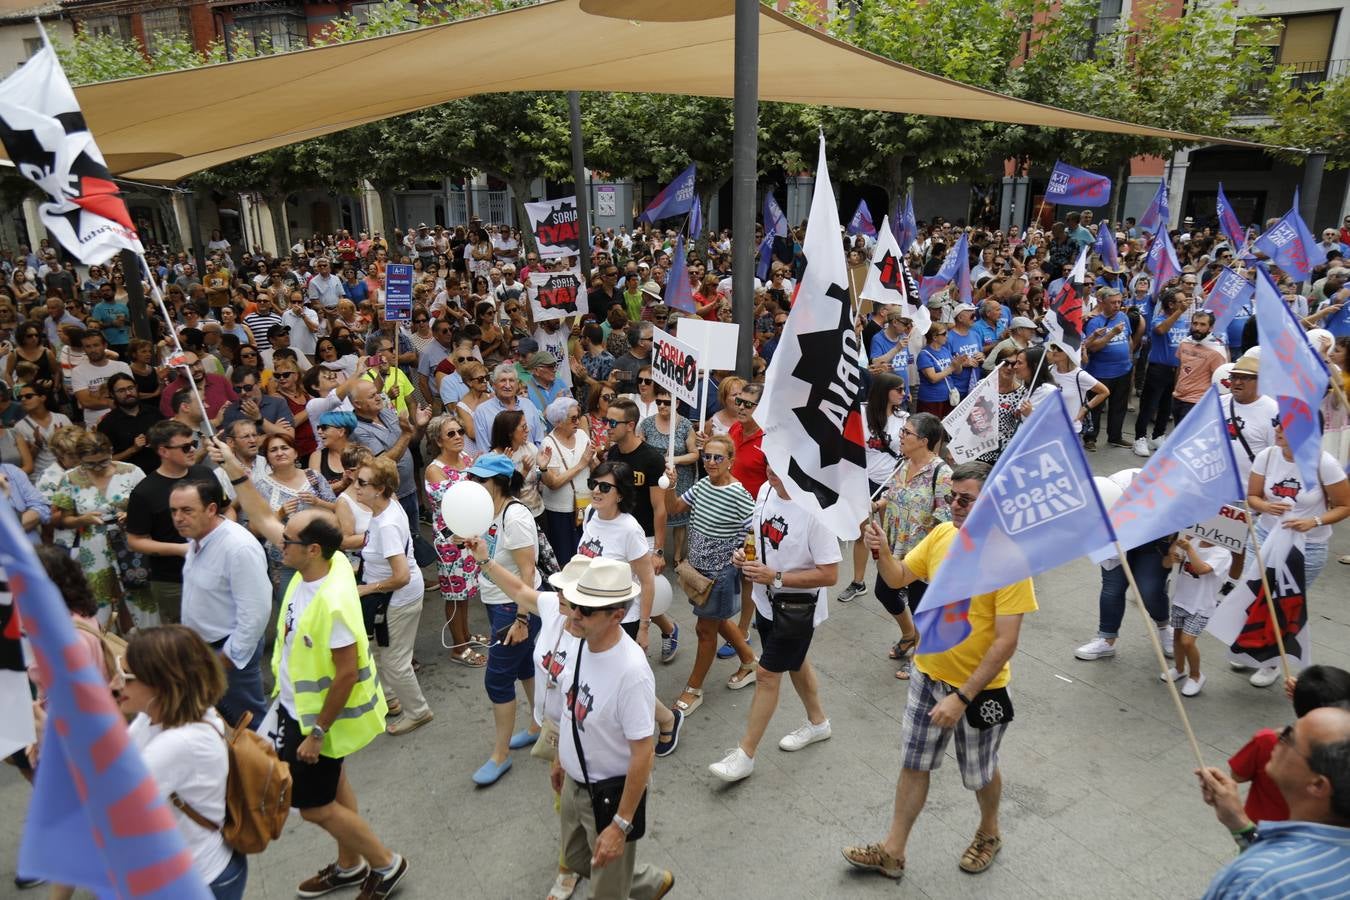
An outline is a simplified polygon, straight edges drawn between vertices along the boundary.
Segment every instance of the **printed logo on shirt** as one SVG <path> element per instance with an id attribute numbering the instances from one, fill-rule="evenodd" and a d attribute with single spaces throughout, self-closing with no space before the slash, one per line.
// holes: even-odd
<path id="1" fill-rule="evenodd" d="M 1246 422 L 1242 417 L 1233 414 L 1228 420 L 1227 425 L 1228 435 L 1231 440 L 1236 440 L 1241 432 L 1245 430 Z"/>
<path id="2" fill-rule="evenodd" d="M 566 664 L 567 656 L 567 651 L 562 649 L 547 652 L 540 662 L 541 669 L 546 673 L 550 686 L 557 686 Z"/>
<path id="3" fill-rule="evenodd" d="M 772 518 L 763 521 L 760 528 L 761 536 L 774 550 L 779 548 L 788 535 L 788 522 L 781 516 L 773 516 Z"/>
<path id="4" fill-rule="evenodd" d="M 1289 477 L 1271 486 L 1271 493 L 1278 498 L 1291 500 L 1295 499 L 1302 489 L 1301 481 L 1293 477 Z"/>
<path id="5" fill-rule="evenodd" d="M 579 689 L 574 685 L 569 698 L 569 705 L 575 722 L 579 731 L 585 732 L 584 722 L 594 707 L 594 697 L 588 684 L 582 684 Z"/>
<path id="6" fill-rule="evenodd" d="M 577 550 L 577 554 L 586 558 L 599 558 L 603 553 L 603 543 L 597 538 L 593 538 L 588 540 L 581 542 Z"/>

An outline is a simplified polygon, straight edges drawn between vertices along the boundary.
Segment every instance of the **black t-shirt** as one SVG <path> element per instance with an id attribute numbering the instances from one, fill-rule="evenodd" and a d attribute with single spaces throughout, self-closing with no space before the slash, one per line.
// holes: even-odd
<path id="1" fill-rule="evenodd" d="M 649 537 L 654 535 L 654 512 L 651 500 L 651 490 L 658 487 L 658 482 L 665 470 L 665 457 L 660 451 L 648 444 L 644 443 L 630 453 L 623 453 L 616 447 L 609 448 L 604 459 L 609 462 L 623 462 L 633 469 L 636 492 L 636 501 L 632 514 Z"/>
<path id="2" fill-rule="evenodd" d="M 156 471 L 151 472 L 132 490 L 127 511 L 126 530 L 128 534 L 147 536 L 156 541 L 168 543 L 186 543 L 173 524 L 170 513 L 170 495 L 175 486 L 184 481 L 203 481 L 218 483 L 211 469 L 203 466 L 191 466 L 184 478 L 178 479 L 165 477 Z M 150 581 L 181 582 L 184 557 L 151 555 L 145 557 Z"/>
<path id="3" fill-rule="evenodd" d="M 97 425 L 97 430 L 107 436 L 115 454 L 120 454 L 132 446 L 138 436 L 145 434 L 153 424 L 161 421 L 163 417 L 159 410 L 142 406 L 138 415 L 128 415 L 119 408 L 112 408 Z M 160 462 L 156 450 L 147 445 L 126 460 L 140 467 L 148 475 L 158 469 Z"/>
<path id="4" fill-rule="evenodd" d="M 613 305 L 623 303 L 622 291 L 616 289 L 614 293 L 609 293 L 602 287 L 597 287 L 589 290 L 588 295 L 589 312 L 596 322 L 604 322 L 607 318 L 609 308 Z"/>

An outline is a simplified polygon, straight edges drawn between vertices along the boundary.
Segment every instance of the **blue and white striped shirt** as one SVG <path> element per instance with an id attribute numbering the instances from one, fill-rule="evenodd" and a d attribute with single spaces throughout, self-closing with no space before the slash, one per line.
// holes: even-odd
<path id="1" fill-rule="evenodd" d="M 1254 843 L 1216 875 L 1204 896 L 1206 900 L 1244 900 L 1248 898 L 1301 898 L 1305 900 L 1350 896 L 1350 828 L 1304 822 L 1261 822 Z"/>

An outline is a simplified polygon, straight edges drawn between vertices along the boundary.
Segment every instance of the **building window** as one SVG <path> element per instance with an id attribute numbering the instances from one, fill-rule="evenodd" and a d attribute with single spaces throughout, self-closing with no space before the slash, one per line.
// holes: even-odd
<path id="1" fill-rule="evenodd" d="M 130 15 L 109 15 L 86 18 L 81 21 L 82 30 L 93 36 L 107 36 L 125 42 L 130 42 L 133 38 L 131 19 Z"/>
<path id="2" fill-rule="evenodd" d="M 1263 43 L 1271 49 L 1272 63 L 1289 68 L 1291 78 L 1297 87 L 1324 81 L 1338 62 L 1330 59 L 1332 42 L 1337 26 L 1338 13 L 1330 12 L 1301 15 L 1296 15 L 1267 19 L 1268 26 L 1264 32 Z"/>
<path id="3" fill-rule="evenodd" d="M 262 15 L 236 16 L 232 24 L 227 27 L 227 39 L 232 48 L 240 41 L 246 42 L 258 53 L 283 52 L 302 49 L 308 46 L 308 34 L 304 15 L 289 13 L 273 13 Z"/>
<path id="4" fill-rule="evenodd" d="M 153 54 L 157 48 L 157 43 L 162 39 L 185 38 L 192 41 L 192 31 L 188 10 L 180 8 L 166 8 L 164 9 L 147 10 L 142 13 L 142 22 L 147 42 L 147 51 Z"/>
<path id="5" fill-rule="evenodd" d="M 23 38 L 24 56 L 24 60 L 30 59 L 43 48 L 43 41 L 41 37 L 35 38 Z"/>

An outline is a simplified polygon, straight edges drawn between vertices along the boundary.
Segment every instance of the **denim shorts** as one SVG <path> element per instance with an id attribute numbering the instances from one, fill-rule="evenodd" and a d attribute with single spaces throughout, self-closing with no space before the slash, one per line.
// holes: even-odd
<path id="1" fill-rule="evenodd" d="M 725 620 L 738 616 L 741 609 L 740 593 L 741 587 L 741 571 L 733 565 L 728 564 L 715 578 L 707 602 L 702 606 L 691 606 L 695 617 L 704 619 Z"/>
<path id="2" fill-rule="evenodd" d="M 488 659 L 484 679 L 486 691 L 491 701 L 498 704 L 511 702 L 516 699 L 515 681 L 531 680 L 536 673 L 532 657 L 536 639 L 541 626 L 539 616 L 529 615 L 529 634 L 527 639 L 517 644 L 505 645 L 496 643 L 498 633 L 512 624 L 519 609 L 515 603 L 502 604 L 485 604 L 492 634 L 492 644 L 488 651 Z"/>

